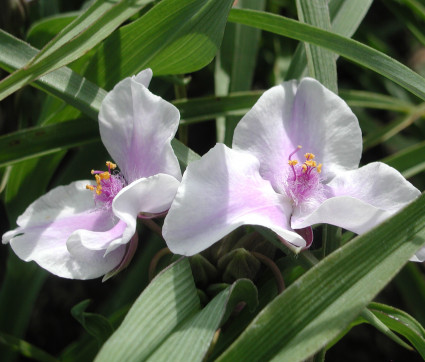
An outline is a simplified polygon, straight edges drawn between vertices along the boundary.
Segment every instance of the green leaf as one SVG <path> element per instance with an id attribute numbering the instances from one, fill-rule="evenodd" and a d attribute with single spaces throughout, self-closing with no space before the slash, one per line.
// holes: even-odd
<path id="1" fill-rule="evenodd" d="M 121 325 L 103 346 L 95 361 L 139 361 L 144 360 L 162 343 L 178 324 L 200 310 L 199 300 L 188 260 L 183 258 L 160 273 L 149 285 L 134 303 Z"/>
<path id="2" fill-rule="evenodd" d="M 412 93 L 425 100 L 425 79 L 404 65 L 384 54 L 374 49 L 354 40 L 305 24 L 280 16 L 268 13 L 263 13 L 250 10 L 232 9 L 229 15 L 228 21 L 251 26 L 280 35 L 285 36 L 326 48 L 356 63 L 372 70 L 384 76 L 400 85 Z"/>
<path id="3" fill-rule="evenodd" d="M 246 279 L 240 279 L 231 286 L 216 296 L 208 305 L 185 322 L 178 326 L 173 332 L 151 356 L 149 356 L 148 361 L 169 361 L 171 356 L 173 356 L 173 361 L 203 361 L 217 329 L 224 323 L 239 302 L 246 302 L 250 310 L 255 309 L 258 304 L 257 294 L 257 290 L 253 283 Z"/>
<path id="4" fill-rule="evenodd" d="M 214 77 L 215 79 L 215 94 L 218 96 L 226 96 L 229 92 L 244 91 L 250 90 L 252 84 L 261 32 L 257 29 L 237 24 L 227 23 L 222 44 L 216 57 Z M 217 142 L 224 142 L 226 145 L 231 146 L 234 129 L 239 121 L 240 117 L 221 117 L 216 120 L 217 138 Z M 264 10 L 265 4 L 265 0 L 239 0 L 235 6 L 241 8 Z"/>
<path id="5" fill-rule="evenodd" d="M 361 316 L 362 317 L 363 317 L 365 321 L 373 326 L 378 330 L 398 344 L 403 347 L 409 350 L 412 350 L 412 347 L 404 341 L 394 333 L 392 331 L 386 323 L 385 323 L 369 310 L 369 308 L 367 308 L 362 311 Z"/>
<path id="6" fill-rule="evenodd" d="M 332 32 L 343 36 L 350 37 L 354 34 L 362 22 L 374 0 L 358 0 L 355 2 L 348 0 L 331 0 L 329 3 L 329 10 L 332 23 Z"/>
<path id="7" fill-rule="evenodd" d="M 107 92 L 68 68 L 64 67 L 41 78 L 35 82 L 36 86 L 45 91 L 56 96 L 80 110 L 93 119 L 97 121 L 97 117 L 101 103 Z M 26 43 L 0 30 L 0 67 L 6 70 L 10 71 L 19 67 L 38 51 Z M 172 144 L 180 163 L 185 167 L 192 160 L 199 158 L 197 154 L 182 144 L 178 140 L 173 139 Z M 191 105 L 187 106 L 186 102 L 182 101 L 182 111 L 186 111 L 190 116 L 190 111 Z M 227 102 L 223 102 L 223 108 L 228 107 L 232 100 L 230 98 Z M 200 105 L 195 103 L 193 106 L 199 109 Z M 26 158 L 28 154 L 24 155 L 20 154 L 19 157 Z M 89 133 L 83 137 L 90 138 Z M 212 99 L 210 106 L 215 102 Z M 243 96 L 242 101 L 247 100 Z M 253 95 L 254 99 L 257 96 Z"/>
<path id="8" fill-rule="evenodd" d="M 0 154 L 0 167 L 13 164 L 23 160 L 37 157 L 99 140 L 98 124 L 88 119 L 77 119 L 56 124 L 46 125 L 17 131 L 0 137 L 0 149 L 9 150 Z M 206 97 L 176 100 L 172 103 L 179 109 L 182 119 L 181 124 L 189 124 L 212 119 L 217 116 L 242 115 L 246 113 L 253 105 L 262 93 L 261 91 L 233 93 L 224 97 Z M 192 161 L 200 157 L 178 141 L 173 139 L 172 143 L 177 156 L 184 168 Z"/>
<path id="9" fill-rule="evenodd" d="M 339 95 L 347 102 L 350 107 L 357 107 L 377 109 L 381 109 L 395 111 L 406 113 L 411 112 L 415 107 L 415 105 L 401 99 L 394 97 L 377 93 L 367 91 L 349 90 L 340 90 Z"/>
<path id="10" fill-rule="evenodd" d="M 169 74 L 181 74 L 195 71 L 207 65 L 214 57 L 221 42 L 228 12 L 234 0 L 163 0 L 138 20 L 121 28 L 101 45 L 87 70 L 86 74 L 92 75 L 95 83 L 110 89 L 121 79 L 148 67 L 152 68 L 154 75 Z"/>
<path id="11" fill-rule="evenodd" d="M 0 312 L 0 330 L 16 337 L 22 337 L 28 325 L 35 301 L 44 282 L 47 276 L 47 272 L 34 263 L 26 263 L 21 260 L 10 250 L 7 262 L 6 271 L 1 284 L 0 295 L 0 310 L 8 312 Z M 13 351 L 0 345 L 0 354 L 4 362 L 9 361 Z M 22 353 L 19 348 L 20 344 L 18 344 L 19 349 L 13 348 L 13 349 Z M 22 345 L 24 353 L 28 348 Z M 15 339 L 11 341 L 15 344 Z"/>
<path id="12" fill-rule="evenodd" d="M 99 345 L 102 345 L 110 336 L 114 331 L 112 326 L 110 322 L 103 316 L 99 314 L 84 312 L 87 308 L 91 301 L 90 300 L 86 300 L 79 303 L 72 308 L 71 311 L 72 316 L 82 325 L 84 329 L 98 341 Z"/>
<path id="13" fill-rule="evenodd" d="M 18 162 L 28 158 L 38 157 L 47 154 L 56 152 L 98 140 L 99 136 L 98 125 L 90 119 L 77 119 L 77 120 L 45 126 L 30 128 L 5 135 L 0 137 L 0 149 L 7 150 L 7 152 L 0 152 L 0 167 Z"/>
<path id="14" fill-rule="evenodd" d="M 245 331 L 219 359 L 221 361 L 249 360 L 254 361 L 273 359 L 278 360 L 299 361 L 304 360 L 319 350 L 338 335 L 367 305 L 371 300 L 391 279 L 406 262 L 425 242 L 425 194 L 400 212 L 369 232 L 354 239 L 318 263 L 270 303 L 253 321 Z"/>
<path id="15" fill-rule="evenodd" d="M 425 359 L 425 331 L 421 324 L 411 316 L 405 312 L 391 306 L 377 303 L 371 303 L 368 309 L 370 309 L 376 317 L 392 330 L 398 333 L 407 339 L 415 348 L 419 352 L 423 359 Z"/>
<path id="16" fill-rule="evenodd" d="M 43 75 L 59 68 L 77 59 L 103 40 L 125 21 L 140 10 L 144 5 L 153 0 L 142 0 L 112 1 L 98 0 L 86 11 L 59 33 L 58 36 L 49 43 L 26 65 L 0 82 L 0 101 L 4 98 Z"/>
<path id="17" fill-rule="evenodd" d="M 379 128 L 375 131 L 371 133 L 367 134 L 363 141 L 363 145 L 364 151 L 383 142 L 388 140 L 403 130 L 411 125 L 419 118 L 425 116 L 425 103 L 412 109 L 407 116 L 400 119 L 395 120 L 386 125 Z"/>
<path id="18" fill-rule="evenodd" d="M 345 36 L 350 38 L 355 32 L 369 9 L 373 0 L 359 0 L 355 1 L 347 0 L 331 0 L 329 3 L 329 11 L 331 19 L 331 28 L 333 33 Z M 304 74 L 306 66 L 306 59 L 305 48 L 300 43 L 296 49 L 285 78 L 288 79 L 299 78 Z M 335 59 L 339 58 L 335 55 Z"/>
<path id="19" fill-rule="evenodd" d="M 323 48 L 318 47 L 305 43 L 306 54 L 309 72 L 309 75 L 319 81 L 329 89 L 336 93 L 338 92 L 337 85 L 336 61 L 333 53 Z M 326 0 L 296 0 L 298 15 L 300 21 L 317 27 L 329 31 L 331 28 L 328 5 Z"/>
<path id="20" fill-rule="evenodd" d="M 41 48 L 47 44 L 52 38 L 62 30 L 76 18 L 81 12 L 72 12 L 70 13 L 65 13 L 56 15 L 51 17 L 45 18 L 33 24 L 28 31 L 26 39 L 31 45 L 37 48 Z"/>
<path id="21" fill-rule="evenodd" d="M 93 119 L 97 119 L 97 114 L 99 110 L 101 102 L 106 95 L 106 91 L 81 76 L 67 67 L 64 67 L 55 71 L 40 78 L 34 85 L 38 88 L 63 100 L 67 103 L 79 109 Z M 0 29 L 0 67 L 10 72 L 22 67 L 37 53 L 37 49 L 5 32 Z"/>
<path id="22" fill-rule="evenodd" d="M 425 325 L 425 311 L 423 307 L 425 304 L 425 280 L 421 269 L 421 265 L 416 263 L 408 263 L 394 279 L 394 283 L 399 291 L 400 295 L 408 309 L 422 325 Z"/>
<path id="23" fill-rule="evenodd" d="M 420 173 L 421 172 L 425 171 L 425 161 L 424 157 L 425 149 L 425 142 L 420 142 L 397 153 L 381 160 L 385 163 L 401 172 L 404 177 L 409 178 Z"/>
<path id="24" fill-rule="evenodd" d="M 58 360 L 46 352 L 35 346 L 34 346 L 27 342 L 11 335 L 6 334 L 0 331 L 0 343 L 15 351 L 20 353 L 23 356 L 37 361 L 44 362 L 58 362 Z M 4 354 L 2 357 L 5 358 Z"/>
<path id="25" fill-rule="evenodd" d="M 182 124 L 189 124 L 201 121 L 210 120 L 219 116 L 229 116 L 233 115 L 242 116 L 252 107 L 264 91 L 260 90 L 260 91 L 239 92 L 231 93 L 226 96 L 212 96 L 196 98 L 176 100 L 172 102 L 180 111 Z"/>

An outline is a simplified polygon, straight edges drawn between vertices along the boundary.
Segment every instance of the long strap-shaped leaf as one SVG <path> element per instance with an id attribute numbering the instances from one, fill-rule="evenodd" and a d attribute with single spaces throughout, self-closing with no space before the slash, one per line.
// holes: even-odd
<path id="1" fill-rule="evenodd" d="M 34 85 L 43 90 L 60 98 L 83 112 L 96 121 L 99 110 L 101 103 L 107 92 L 93 83 L 82 77 L 67 67 L 64 67 L 44 76 L 35 82 Z M 26 43 L 5 32 L 0 29 L 0 67 L 6 70 L 11 71 L 19 67 L 36 54 L 37 50 Z M 193 160 L 200 158 L 197 154 L 182 144 L 177 140 L 173 138 L 172 143 L 180 163 L 185 166 Z M 89 130 L 85 136 L 87 141 L 93 139 L 93 126 L 88 126 Z M 56 126 L 63 130 L 67 125 Z"/>
<path id="2" fill-rule="evenodd" d="M 166 74 L 181 74 L 195 71 L 207 65 L 214 57 L 220 45 L 223 35 L 228 13 L 234 0 L 163 0 L 142 17 L 130 24 L 121 28 L 100 46 L 95 56 L 91 58 L 86 74 L 96 77 L 95 82 L 107 89 L 111 88 L 122 78 L 133 74 L 147 67 L 151 67 L 155 75 Z"/>
<path id="3" fill-rule="evenodd" d="M 1 100 L 27 84 L 45 74 L 68 64 L 82 55 L 106 38 L 109 35 L 120 25 L 143 7 L 144 5 L 153 0 L 136 0 L 113 2 L 107 2 L 99 0 L 64 30 L 72 29 L 68 33 L 60 34 L 57 40 L 50 43 L 46 46 L 46 50 L 41 50 L 39 54 L 28 64 L 0 82 L 0 100 Z"/>
<path id="4" fill-rule="evenodd" d="M 269 13 L 238 9 L 231 9 L 228 20 L 234 22 L 258 28 L 278 34 L 326 48 L 352 61 L 368 68 L 392 80 L 414 94 L 425 100 L 425 79 L 407 67 L 388 56 L 372 48 L 354 40 L 305 24 L 296 21 L 291 19 Z"/>
<path id="5" fill-rule="evenodd" d="M 177 325 L 195 313 L 200 309 L 199 300 L 188 260 L 182 258 L 162 272 L 155 278 L 134 303 L 121 325 L 111 337 L 103 346 L 97 357 L 96 361 L 140 361 L 146 359 L 167 337 Z"/>
<path id="6" fill-rule="evenodd" d="M 338 92 L 337 85 L 337 80 L 336 61 L 333 53 L 326 49 L 305 43 L 308 66 L 310 76 L 318 80 L 329 89 L 336 93 Z M 328 5 L 326 0 L 296 0 L 298 16 L 300 21 L 321 28 L 330 32 L 331 26 Z"/>
<path id="7" fill-rule="evenodd" d="M 268 360 L 274 358 L 281 361 L 300 361 L 306 359 L 324 346 L 341 332 L 367 305 L 372 299 L 392 278 L 406 262 L 425 242 L 425 197 L 423 194 L 420 198 L 378 227 L 350 242 L 327 257 L 311 269 L 266 307 L 228 350 L 221 356 L 220 361 L 248 360 L 253 361 Z"/>
<path id="8" fill-rule="evenodd" d="M 355 32 L 362 21 L 372 3 L 373 0 L 356 0 L 355 2 L 351 0 L 331 0 L 329 3 L 329 11 L 332 22 L 332 32 L 350 38 Z M 304 44 L 299 44 L 293 56 L 285 78 L 288 79 L 300 78 L 304 72 L 306 67 L 306 60 L 305 47 L 301 46 Z M 337 54 L 334 58 L 338 58 Z"/>
<path id="9" fill-rule="evenodd" d="M 217 329 L 225 322 L 239 302 L 245 302 L 251 311 L 258 305 L 257 289 L 252 282 L 246 279 L 240 279 L 220 293 L 203 309 L 177 328 L 148 359 L 149 362 L 170 361 L 170 355 L 173 361 L 203 361 Z"/>

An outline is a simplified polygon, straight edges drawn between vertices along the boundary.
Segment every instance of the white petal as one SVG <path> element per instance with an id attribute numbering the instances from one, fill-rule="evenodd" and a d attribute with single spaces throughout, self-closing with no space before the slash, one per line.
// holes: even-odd
<path id="1" fill-rule="evenodd" d="M 273 190 L 269 182 L 261 178 L 259 174 L 259 163 L 257 159 L 249 154 L 230 149 L 222 144 L 218 144 L 199 160 L 190 164 L 185 173 L 175 199 L 164 222 L 163 235 L 170 250 L 177 254 L 192 255 L 204 250 L 239 226 L 248 224 L 255 225 L 260 225 L 270 228 L 287 241 L 297 246 L 305 246 L 305 240 L 291 229 L 288 224 L 288 219 L 291 213 L 291 206 L 289 202 Z"/>
<path id="2" fill-rule="evenodd" d="M 3 243 L 10 242 L 12 248 L 19 257 L 26 261 L 35 261 L 42 267 L 54 274 L 67 278 L 86 279 L 95 278 L 103 275 L 119 265 L 125 253 L 125 247 L 118 249 L 104 258 L 104 252 L 100 246 L 92 250 L 86 249 L 76 255 L 72 255 L 67 248 L 67 240 L 77 229 L 85 229 L 99 232 L 102 235 L 107 234 L 116 222 L 109 212 L 94 209 L 94 203 L 92 195 L 85 187 L 90 181 L 78 181 L 66 186 L 62 186 L 55 188 L 32 203 L 18 219 L 18 228 L 3 235 Z M 104 242 L 99 238 L 99 243 Z"/>
<path id="3" fill-rule="evenodd" d="M 147 70 L 134 77 L 126 78 L 117 84 L 114 88 L 105 98 L 102 103 L 99 115 L 100 132 L 103 143 L 114 160 L 118 165 L 129 183 L 139 178 L 152 176 L 158 173 L 164 173 L 169 174 L 180 180 L 181 176 L 179 164 L 170 143 L 176 132 L 180 116 L 179 112 L 175 106 L 150 92 L 146 86 L 150 82 L 151 73 Z"/>
<path id="4" fill-rule="evenodd" d="M 120 191 L 113 201 L 112 207 L 115 215 L 126 223 L 127 227 L 122 236 L 122 240 L 117 239 L 109 245 L 107 253 L 129 240 L 135 232 L 136 226 L 137 214 L 141 212 L 152 213 L 161 213 L 169 209 L 174 198 L 178 187 L 180 183 L 177 179 L 169 175 L 163 174 L 159 174 L 148 178 L 143 178 L 135 181 Z"/>
<path id="5" fill-rule="evenodd" d="M 410 261 L 419 262 L 424 262 L 425 260 L 425 247 L 422 247 L 419 251 L 415 253 L 415 254 L 410 260 Z"/>
<path id="6" fill-rule="evenodd" d="M 257 157 L 261 164 L 260 172 L 263 177 L 271 181 L 275 189 L 279 189 L 279 184 L 282 172 L 287 166 L 289 154 L 300 145 L 304 148 L 297 152 L 292 158 L 304 163 L 303 154 L 309 152 L 315 154 L 317 162 L 323 164 L 322 174 L 325 179 L 329 180 L 341 171 L 356 168 L 360 160 L 362 147 L 361 131 L 356 117 L 345 102 L 314 79 L 304 77 L 298 85 L 295 81 L 286 82 L 265 92 L 250 111 L 242 119 L 234 131 L 233 148 L 248 151 Z"/>
<path id="7" fill-rule="evenodd" d="M 132 77 L 135 81 L 143 85 L 147 88 L 148 88 L 152 78 L 153 74 L 152 70 L 149 68 L 146 69 L 140 72 L 136 75 Z"/>
<path id="8" fill-rule="evenodd" d="M 334 178 L 328 185 L 331 198 L 327 200 L 315 210 L 306 211 L 301 209 L 295 209 L 292 221 L 292 226 L 297 228 L 319 223 L 326 223 L 336 225 L 360 234 L 367 231 L 395 213 L 419 196 L 420 192 L 413 186 L 396 170 L 383 163 L 375 162 L 356 170 L 348 171 Z"/>

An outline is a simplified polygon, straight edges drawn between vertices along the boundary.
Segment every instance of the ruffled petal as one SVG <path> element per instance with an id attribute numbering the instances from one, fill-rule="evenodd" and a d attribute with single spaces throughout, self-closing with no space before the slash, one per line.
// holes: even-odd
<path id="1" fill-rule="evenodd" d="M 143 71 L 136 76 L 122 80 L 114 88 L 105 98 L 102 103 L 99 115 L 100 134 L 103 142 L 108 151 L 121 170 L 128 183 L 143 177 L 148 177 L 160 173 L 169 174 L 180 180 L 182 176 L 178 162 L 170 143 L 176 132 L 180 117 L 179 112 L 175 106 L 150 92 L 147 87 L 152 75 L 151 69 Z"/>
<path id="2" fill-rule="evenodd" d="M 292 226 L 298 228 L 320 223 L 326 223 L 336 225 L 359 234 L 366 232 L 401 209 L 420 195 L 420 191 L 410 184 L 399 172 L 385 164 L 379 162 L 375 162 L 356 170 L 348 171 L 337 176 L 328 184 L 329 198 L 317 208 L 312 210 L 301 207 L 295 208 L 292 220 Z"/>
<path id="3" fill-rule="evenodd" d="M 271 229 L 284 239 L 294 245 L 303 247 L 306 243 L 304 239 L 289 227 L 289 217 L 291 213 L 291 206 L 288 200 L 274 191 L 269 182 L 260 177 L 259 170 L 259 161 L 250 154 L 230 149 L 222 144 L 218 144 L 199 160 L 190 164 L 185 173 L 175 199 L 164 222 L 163 235 L 170 250 L 177 254 L 192 255 L 204 250 L 241 225 L 261 225 Z"/>
<path id="4" fill-rule="evenodd" d="M 92 249 L 84 249 L 73 255 L 67 247 L 67 240 L 77 229 L 85 229 L 102 234 L 107 234 L 116 226 L 117 220 L 108 212 L 104 210 L 95 210 L 93 198 L 85 187 L 90 181 L 78 181 L 66 186 L 57 187 L 33 202 L 17 220 L 18 228 L 3 235 L 3 243 L 9 242 L 12 248 L 19 257 L 26 261 L 33 261 L 52 273 L 65 278 L 84 279 L 96 278 L 103 275 L 119 265 L 125 253 L 125 247 L 117 249 L 104 258 L 106 244 L 102 246 L 103 240 L 99 239 L 97 245 L 92 244 Z"/>
<path id="5" fill-rule="evenodd" d="M 361 157 L 362 145 L 361 131 L 356 117 L 345 102 L 314 79 L 304 77 L 298 85 L 295 81 L 285 82 L 281 85 L 272 88 L 265 92 L 250 111 L 244 116 L 235 129 L 232 148 L 248 151 L 257 157 L 261 162 L 260 172 L 262 176 L 270 181 L 275 189 L 279 190 L 281 179 L 285 174 L 284 170 L 288 167 L 288 156 L 300 145 L 304 148 L 292 157 L 304 163 L 303 153 L 309 152 L 316 155 L 316 160 L 323 164 L 322 175 L 325 180 L 329 180 L 342 171 L 357 168 Z"/>
<path id="6" fill-rule="evenodd" d="M 137 215 L 141 212 L 154 214 L 161 213 L 169 209 L 177 191 L 180 182 L 172 176 L 165 174 L 158 174 L 147 178 L 143 178 L 135 181 L 120 191 L 114 200 L 112 206 L 114 214 L 127 225 L 121 239 L 117 239 L 110 243 L 107 252 L 108 253 L 120 245 L 127 243 L 130 238 L 134 235 L 136 228 Z"/>

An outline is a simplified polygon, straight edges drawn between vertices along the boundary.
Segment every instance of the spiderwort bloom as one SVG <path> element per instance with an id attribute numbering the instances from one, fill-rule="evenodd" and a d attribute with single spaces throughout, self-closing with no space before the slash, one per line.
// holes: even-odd
<path id="1" fill-rule="evenodd" d="M 393 214 L 420 195 L 419 191 L 403 178 L 399 172 L 383 163 L 377 162 L 358 168 L 362 150 L 362 138 L 358 120 L 344 101 L 314 79 L 304 78 L 299 84 L 295 81 L 286 82 L 265 92 L 249 112 L 244 116 L 235 129 L 232 149 L 219 143 L 198 161 L 189 165 L 164 223 L 163 234 L 170 249 L 177 254 L 191 255 L 202 251 L 239 226 L 248 224 L 259 225 L 269 228 L 291 245 L 302 248 L 309 246 L 309 241 L 304 239 L 313 224 L 326 223 L 339 226 L 359 234 L 367 231 Z"/>
<path id="2" fill-rule="evenodd" d="M 137 234 L 135 237 L 137 215 L 141 212 L 155 215 L 168 210 L 181 179 L 181 173 L 178 162 L 170 143 L 177 129 L 179 120 L 179 111 L 171 104 L 150 92 L 147 88 L 152 77 L 152 71 L 147 69 L 135 76 L 122 80 L 107 95 L 102 103 L 99 115 L 99 124 L 101 138 L 106 148 L 120 170 L 110 160 L 106 163 L 107 171 L 92 171 L 96 181 L 86 180 L 74 182 L 67 186 L 57 187 L 33 202 L 17 220 L 18 228 L 3 234 L 2 243 L 10 243 L 12 248 L 19 257 L 27 262 L 33 260 L 52 273 L 65 278 L 86 279 L 99 277 L 123 267 L 134 252 Z"/>

